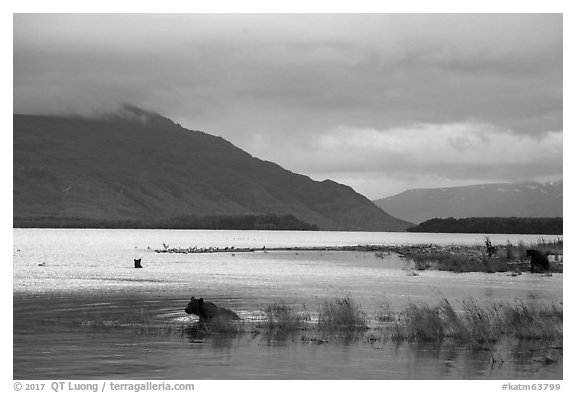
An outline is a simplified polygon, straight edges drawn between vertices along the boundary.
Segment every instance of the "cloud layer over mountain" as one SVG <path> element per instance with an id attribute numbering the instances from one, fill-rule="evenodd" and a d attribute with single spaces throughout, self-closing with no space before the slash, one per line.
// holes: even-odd
<path id="1" fill-rule="evenodd" d="M 558 14 L 429 14 L 285 15 L 215 14 L 195 15 L 15 14 L 14 19 L 14 112 L 41 114 L 98 114 L 114 111 L 125 102 L 162 113 L 187 127 L 221 135 L 254 155 L 319 179 L 329 178 L 348 184 L 371 198 L 382 197 L 409 188 L 469 184 L 481 181 L 509 181 L 557 178 L 562 176 L 562 16 Z"/>

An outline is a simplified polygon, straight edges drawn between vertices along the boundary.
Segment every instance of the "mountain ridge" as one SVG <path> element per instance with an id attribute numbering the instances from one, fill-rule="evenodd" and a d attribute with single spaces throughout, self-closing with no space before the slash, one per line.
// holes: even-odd
<path id="1" fill-rule="evenodd" d="M 314 181 L 307 176 L 291 172 L 272 162 L 261 160 L 238 148 L 223 138 L 200 131 L 188 130 L 161 115 L 125 105 L 120 113 L 100 118 L 89 118 L 15 114 L 13 134 L 14 169 L 14 218 L 28 218 L 36 216 L 71 217 L 93 219 L 136 219 L 151 220 L 171 218 L 183 215 L 212 216 L 265 215 L 292 215 L 305 222 L 326 230 L 402 231 L 413 224 L 388 215 L 350 187 L 330 180 Z"/>
<path id="2" fill-rule="evenodd" d="M 500 217 L 561 217 L 563 213 L 563 180 L 543 183 L 529 181 L 510 183 L 496 183 L 454 187 L 413 189 L 385 198 L 372 201 L 378 206 L 392 215 L 411 222 L 420 223 L 435 218 Z"/>

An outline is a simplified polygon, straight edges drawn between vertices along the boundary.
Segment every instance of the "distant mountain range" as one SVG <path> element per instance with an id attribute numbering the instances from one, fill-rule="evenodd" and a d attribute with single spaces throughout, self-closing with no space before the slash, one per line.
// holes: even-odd
<path id="1" fill-rule="evenodd" d="M 433 218 L 441 218 L 452 217 L 456 218 L 475 217 L 563 217 L 563 181 L 542 184 L 534 182 L 487 184 L 448 188 L 420 189 L 409 190 L 393 196 L 376 200 L 373 202 L 382 209 L 392 215 L 411 222 L 420 223 Z"/>
<path id="2" fill-rule="evenodd" d="M 23 115 L 14 115 L 13 141 L 14 223 L 27 222 L 68 219 L 88 219 L 105 221 L 128 220 L 158 221 L 183 216 L 205 216 L 292 215 L 302 221 L 324 230 L 401 231 L 413 224 L 389 215 L 349 187 L 329 180 L 315 181 L 306 176 L 291 172 L 273 163 L 255 158 L 222 138 L 183 128 L 165 117 L 125 105 L 122 113 L 101 119 Z"/>

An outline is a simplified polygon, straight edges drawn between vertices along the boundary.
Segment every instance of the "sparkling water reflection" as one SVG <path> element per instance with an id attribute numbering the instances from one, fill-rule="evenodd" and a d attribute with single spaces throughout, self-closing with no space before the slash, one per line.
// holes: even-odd
<path id="1" fill-rule="evenodd" d="M 562 301 L 562 274 L 545 277 L 527 274 L 513 278 L 505 274 L 422 272 L 417 276 L 410 275 L 406 262 L 393 254 L 381 260 L 371 253 L 347 252 L 261 252 L 241 254 L 158 254 L 151 250 L 169 242 L 170 246 L 260 247 L 376 244 L 385 242 L 424 243 L 483 242 L 483 236 L 456 235 L 423 237 L 419 234 L 385 234 L 205 231 L 35 230 L 14 230 L 14 379 L 95 379 L 99 378 L 136 379 L 292 379 L 435 379 L 442 378 L 553 379 L 563 378 L 561 349 L 545 349 L 507 342 L 489 351 L 474 351 L 446 345 L 394 345 L 388 342 L 370 342 L 363 334 L 336 340 L 312 340 L 301 335 L 273 336 L 260 333 L 217 337 L 200 337 L 183 333 L 178 328 L 195 322 L 182 311 L 190 296 L 202 296 L 234 310 L 246 320 L 256 319 L 264 307 L 279 299 L 312 308 L 328 296 L 352 296 L 369 315 L 375 313 L 385 300 L 394 309 L 399 309 L 408 302 L 437 302 L 442 296 L 456 302 L 469 295 L 481 301 L 497 301 L 531 297 L 556 301 Z M 143 269 L 133 269 L 132 258 L 142 258 Z M 539 360 L 551 355 L 557 362 L 548 365 Z M 501 241 L 520 239 L 509 236 Z"/>

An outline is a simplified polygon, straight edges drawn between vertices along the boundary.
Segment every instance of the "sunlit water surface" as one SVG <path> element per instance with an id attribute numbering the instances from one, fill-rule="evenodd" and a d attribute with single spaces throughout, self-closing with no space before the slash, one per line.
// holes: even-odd
<path id="1" fill-rule="evenodd" d="M 531 298 L 562 302 L 562 275 L 545 276 L 528 274 L 513 277 L 505 273 L 473 273 L 459 274 L 436 271 L 421 271 L 413 275 L 410 263 L 393 254 L 380 258 L 369 252 L 301 251 L 195 254 L 164 254 L 153 252 L 166 244 L 172 247 L 302 247 L 370 244 L 483 244 L 484 235 L 450 234 L 320 232 L 113 230 L 62 230 L 16 229 L 14 233 L 14 379 L 95 378 L 138 379 L 439 379 L 443 378 L 562 379 L 562 349 L 542 349 L 537 344 L 502 343 L 488 351 L 477 351 L 446 345 L 393 344 L 389 342 L 371 342 L 363 334 L 347 337 L 305 337 L 297 334 L 281 337 L 264 334 L 245 334 L 232 337 L 193 337 L 175 329 L 196 322 L 183 311 L 190 296 L 203 297 L 237 312 L 246 321 L 257 321 L 266 306 L 280 300 L 313 311 L 325 298 L 348 295 L 355 300 L 369 316 L 376 315 L 383 303 L 398 311 L 409 302 L 437 304 L 443 297 L 456 304 L 470 296 L 482 303 Z M 537 241 L 541 236 L 514 235 L 490 235 L 493 244 Z M 122 328 L 123 316 L 140 313 L 138 323 Z M 142 258 L 143 269 L 133 269 L 133 258 Z M 554 363 L 546 364 L 537 360 L 547 356 L 554 358 Z"/>

